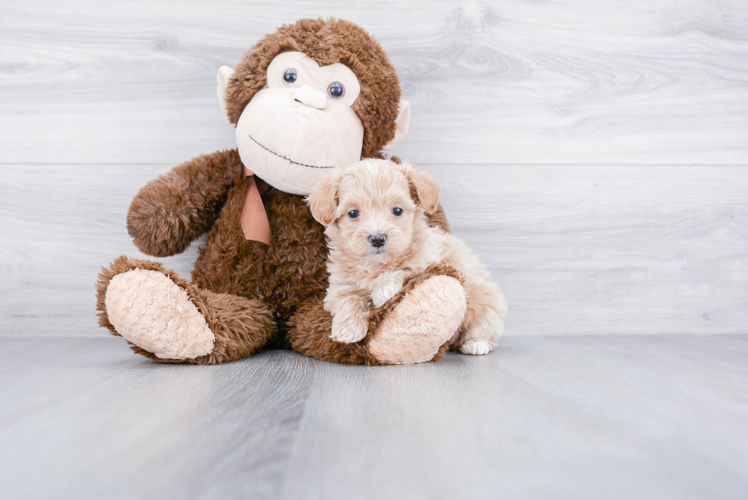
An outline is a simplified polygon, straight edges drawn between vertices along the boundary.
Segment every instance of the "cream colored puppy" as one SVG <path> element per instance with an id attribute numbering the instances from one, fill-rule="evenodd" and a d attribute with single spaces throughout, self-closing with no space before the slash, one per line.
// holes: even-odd
<path id="1" fill-rule="evenodd" d="M 366 159 L 334 172 L 318 183 L 307 200 L 314 218 L 324 225 L 330 249 L 328 267 L 330 278 L 324 306 L 333 316 L 331 339 L 348 344 L 359 341 L 367 335 L 369 305 L 380 306 L 400 291 L 405 278 L 423 271 L 431 264 L 448 263 L 463 276 L 467 308 L 454 344 L 465 354 L 481 355 L 489 353 L 493 349 L 503 330 L 502 318 L 506 310 L 506 301 L 500 289 L 490 278 L 488 271 L 462 241 L 438 228 L 428 227 L 426 215 L 434 213 L 438 207 L 440 187 L 433 179 L 404 162 L 400 165 L 388 160 Z"/>

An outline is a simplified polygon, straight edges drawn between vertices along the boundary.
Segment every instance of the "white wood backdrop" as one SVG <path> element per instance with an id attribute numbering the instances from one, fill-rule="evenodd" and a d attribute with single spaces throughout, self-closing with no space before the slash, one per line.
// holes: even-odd
<path id="1" fill-rule="evenodd" d="M 455 229 L 488 264 L 510 300 L 507 335 L 558 334 L 747 333 L 748 321 L 748 3 L 744 0 L 652 0 L 634 3 L 617 0 L 459 2 L 450 0 L 372 1 L 196 2 L 7 0 L 0 5 L 0 334 L 16 336 L 55 335 L 106 336 L 96 325 L 93 286 L 98 269 L 122 253 L 140 257 L 126 233 L 125 218 L 130 199 L 145 182 L 192 156 L 233 146 L 233 131 L 215 101 L 215 73 L 221 64 L 233 64 L 260 36 L 300 17 L 338 16 L 361 24 L 382 42 L 398 69 L 414 117 L 409 135 L 395 153 L 431 172 L 444 184 L 444 204 Z M 163 261 L 188 275 L 199 241 L 186 254 Z"/>

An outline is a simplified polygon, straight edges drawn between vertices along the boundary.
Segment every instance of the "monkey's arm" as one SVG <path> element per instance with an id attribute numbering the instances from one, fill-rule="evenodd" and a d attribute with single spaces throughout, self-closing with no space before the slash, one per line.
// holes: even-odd
<path id="1" fill-rule="evenodd" d="M 242 163 L 236 150 L 227 150 L 197 157 L 176 167 L 145 185 L 132 201 L 127 218 L 127 228 L 137 247 L 146 254 L 161 257 L 173 255 L 183 252 L 192 241 L 207 231 L 214 222 L 230 188 L 243 177 Z"/>

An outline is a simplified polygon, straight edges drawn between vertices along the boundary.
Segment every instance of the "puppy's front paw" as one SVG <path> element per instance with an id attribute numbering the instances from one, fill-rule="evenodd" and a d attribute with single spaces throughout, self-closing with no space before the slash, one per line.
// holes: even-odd
<path id="1" fill-rule="evenodd" d="M 332 326 L 332 331 L 330 338 L 335 341 L 343 343 L 353 343 L 362 340 L 368 332 L 368 322 L 366 316 L 342 315 L 337 315 L 333 317 Z"/>
<path id="2" fill-rule="evenodd" d="M 464 354 L 473 355 L 484 355 L 490 353 L 492 349 L 492 345 L 486 340 L 479 339 L 477 340 L 472 340 L 467 342 L 460 347 L 460 351 Z"/>
<path id="3" fill-rule="evenodd" d="M 397 274 L 384 281 L 377 287 L 373 290 L 371 298 L 372 302 L 375 307 L 379 307 L 397 294 L 402 289 L 403 283 L 403 274 Z"/>

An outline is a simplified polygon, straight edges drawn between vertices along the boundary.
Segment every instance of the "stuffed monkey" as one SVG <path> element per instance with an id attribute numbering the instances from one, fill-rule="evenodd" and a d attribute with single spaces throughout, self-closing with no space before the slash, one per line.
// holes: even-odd
<path id="1" fill-rule="evenodd" d="M 378 43 L 357 25 L 341 20 L 300 20 L 266 36 L 244 55 L 235 70 L 224 66 L 218 73 L 218 102 L 236 128 L 237 149 L 203 155 L 180 165 L 144 186 L 133 200 L 127 218 L 128 231 L 140 251 L 158 258 L 182 253 L 198 236 L 208 233 L 189 282 L 156 262 L 120 257 L 100 273 L 96 289 L 100 325 L 125 338 L 135 352 L 161 362 L 212 364 L 242 359 L 266 347 L 290 347 L 307 356 L 333 362 L 370 365 L 424 362 L 438 359 L 447 348 L 465 310 L 465 295 L 456 272 L 437 265 L 404 285 L 402 292 L 371 313 L 369 335 L 361 342 L 346 344 L 330 340 L 331 318 L 322 305 L 327 286 L 326 247 L 322 226 L 313 219 L 304 199 L 317 181 L 334 169 L 368 157 L 378 157 L 404 137 L 409 125 L 409 104 L 401 99 L 398 77 L 392 63 Z M 429 222 L 449 229 L 441 208 Z"/>

